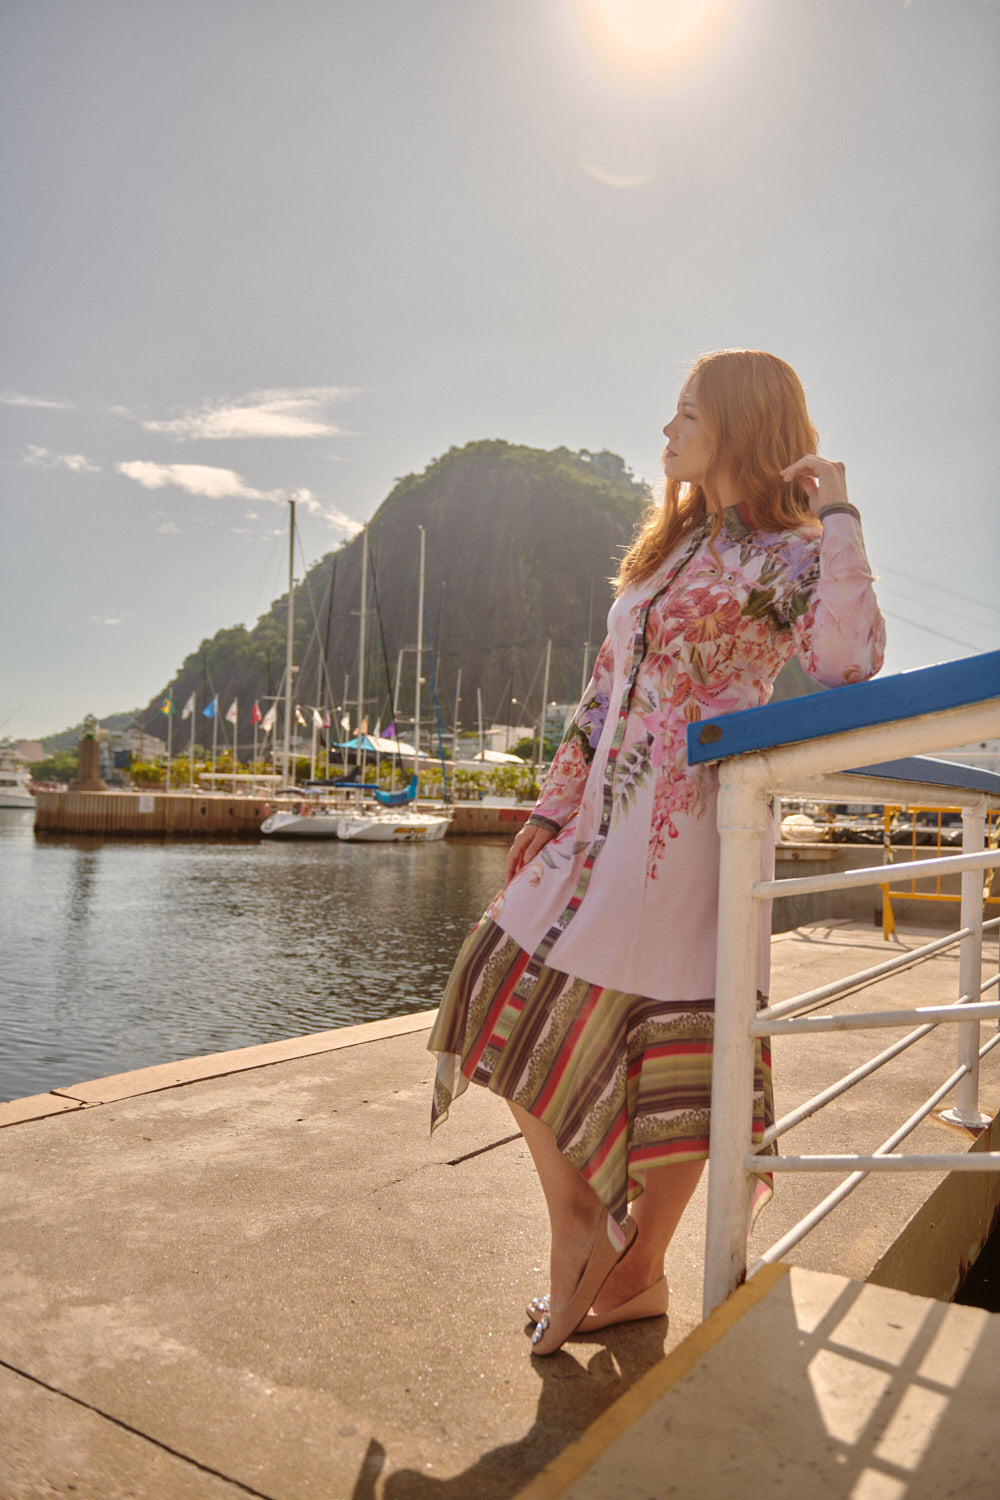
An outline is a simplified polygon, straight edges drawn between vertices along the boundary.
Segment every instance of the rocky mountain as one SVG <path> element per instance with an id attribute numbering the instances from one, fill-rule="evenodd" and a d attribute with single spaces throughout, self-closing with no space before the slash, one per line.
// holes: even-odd
<path id="1" fill-rule="evenodd" d="M 618 457 L 608 452 L 544 451 L 491 439 L 452 449 L 418 474 L 400 479 L 368 524 L 369 562 L 365 711 L 371 728 L 389 723 L 399 655 L 402 651 L 399 699 L 401 728 L 412 716 L 416 638 L 420 528 L 424 527 L 426 552 L 423 708 L 431 723 L 435 696 L 442 728 L 450 731 L 458 676 L 461 668 L 460 724 L 474 729 L 479 689 L 486 721 L 533 722 L 540 712 L 546 640 L 552 640 L 548 701 L 574 701 L 579 697 L 585 646 L 591 662 L 604 633 L 611 592 L 608 580 L 635 527 L 646 493 Z M 315 564 L 295 592 L 295 701 L 304 706 L 349 707 L 352 729 L 357 720 L 357 675 L 363 543 L 360 536 Z M 284 596 L 248 631 L 241 626 L 221 630 L 187 657 L 176 677 L 149 700 L 147 723 L 152 724 L 168 688 L 178 711 L 193 690 L 200 708 L 217 691 L 222 714 L 235 696 L 240 702 L 240 743 L 249 740 L 251 705 L 279 692 L 284 665 L 288 596 Z"/>

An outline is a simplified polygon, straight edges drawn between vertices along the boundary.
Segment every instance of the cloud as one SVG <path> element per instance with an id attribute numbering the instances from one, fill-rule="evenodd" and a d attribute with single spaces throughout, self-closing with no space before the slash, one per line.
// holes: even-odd
<path id="1" fill-rule="evenodd" d="M 286 494 L 282 493 L 278 498 L 285 500 L 292 499 L 310 514 L 323 519 L 349 536 L 358 535 L 363 528 L 359 523 L 338 508 L 325 505 L 307 489 L 303 488 Z"/>
<path id="2" fill-rule="evenodd" d="M 74 409 L 76 403 L 31 396 L 26 394 L 3 390 L 0 394 L 0 404 L 19 407 L 67 410 Z"/>
<path id="3" fill-rule="evenodd" d="M 90 616 L 90 623 L 96 624 L 109 627 L 119 626 L 125 623 L 125 617 L 106 617 Z"/>
<path id="4" fill-rule="evenodd" d="M 170 486 L 179 488 L 191 494 L 213 499 L 240 497 L 255 499 L 271 498 L 247 485 L 246 481 L 233 470 L 207 465 L 177 464 L 163 464 L 150 461 L 134 460 L 116 464 L 117 471 L 148 489 L 155 490 Z"/>
<path id="5" fill-rule="evenodd" d="M 144 419 L 140 424 L 147 431 L 171 436 L 181 440 L 211 440 L 249 438 L 303 438 L 346 434 L 347 430 L 330 421 L 329 410 L 333 403 L 356 394 L 355 388 L 325 386 L 255 391 L 241 398 L 209 400 L 170 419 Z"/>
<path id="6" fill-rule="evenodd" d="M 306 488 L 288 492 L 281 490 L 267 492 L 252 488 L 237 471 L 216 466 L 189 464 L 165 464 L 144 460 L 132 460 L 116 464 L 116 470 L 151 491 L 174 486 L 196 496 L 220 500 L 236 498 L 281 504 L 293 499 L 310 514 L 319 517 L 349 537 L 361 531 L 361 525 L 339 509 L 325 505 Z"/>
<path id="7" fill-rule="evenodd" d="M 63 467 L 75 472 L 100 472 L 100 466 L 91 463 L 83 454 L 59 454 L 37 445 L 28 445 L 22 462 L 31 467 L 47 469 Z"/>

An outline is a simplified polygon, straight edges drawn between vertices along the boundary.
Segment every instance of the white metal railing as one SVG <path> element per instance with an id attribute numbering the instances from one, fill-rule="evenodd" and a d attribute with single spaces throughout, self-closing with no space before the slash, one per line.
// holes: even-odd
<path id="1" fill-rule="evenodd" d="M 760 880 L 769 802 L 777 794 L 884 803 L 912 800 L 915 785 L 883 775 L 848 773 L 842 768 L 900 755 L 926 754 L 951 745 L 993 738 L 1000 728 L 1000 699 L 994 698 L 756 751 L 720 763 L 718 815 L 721 852 L 711 1136 L 704 1302 L 705 1316 L 744 1279 L 789 1251 L 870 1173 L 889 1170 L 1000 1171 L 1000 1152 L 899 1156 L 894 1150 L 954 1089 L 956 1102 L 947 1117 L 973 1128 L 990 1123 L 979 1109 L 979 1063 L 1000 1041 L 1000 1030 L 980 1048 L 980 1022 L 1000 1017 L 1000 999 L 982 999 L 998 984 L 999 974 L 982 983 L 982 932 L 997 929 L 1000 919 L 983 922 L 983 870 L 1000 865 L 1000 851 L 984 849 L 987 812 L 1000 798 L 988 792 L 920 783 L 920 802 L 963 807 L 963 854 L 893 866 L 893 875 L 923 879 L 954 872 L 961 873 L 961 924 L 956 931 L 919 948 L 758 1012 L 756 995 L 758 903 L 776 896 L 886 883 L 884 865 L 819 876 L 765 881 Z M 870 1155 L 762 1156 L 758 1153 L 940 1026 L 956 1023 L 956 1068 L 891 1136 Z M 756 1152 L 751 1147 L 753 1052 L 755 1037 L 859 1028 L 895 1027 L 915 1024 L 915 1029 L 776 1122 Z M 849 1174 L 842 1183 L 747 1270 L 746 1233 L 751 1174 L 763 1170 L 779 1174 L 794 1171 Z M 805 1015 L 957 945 L 959 949 L 959 993 L 953 1003 L 855 1014 Z"/>

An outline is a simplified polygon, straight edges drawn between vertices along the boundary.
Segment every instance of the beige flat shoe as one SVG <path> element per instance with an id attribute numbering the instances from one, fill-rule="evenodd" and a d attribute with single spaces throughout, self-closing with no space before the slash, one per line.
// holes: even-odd
<path id="1" fill-rule="evenodd" d="M 665 1276 L 651 1286 L 617 1307 L 598 1314 L 587 1314 L 574 1331 L 578 1333 L 592 1332 L 610 1326 L 665 1315 L 669 1306 L 669 1288 Z M 537 1324 L 549 1309 L 549 1294 L 532 1299 L 526 1309 L 529 1319 Z"/>
<path id="2" fill-rule="evenodd" d="M 637 1231 L 634 1223 L 630 1228 L 629 1237 L 623 1250 L 617 1252 L 609 1241 L 602 1223 L 595 1242 L 572 1295 L 556 1312 L 550 1303 L 542 1312 L 531 1339 L 532 1353 L 545 1356 L 555 1353 L 586 1318 L 587 1311 L 611 1272 L 636 1241 Z"/>

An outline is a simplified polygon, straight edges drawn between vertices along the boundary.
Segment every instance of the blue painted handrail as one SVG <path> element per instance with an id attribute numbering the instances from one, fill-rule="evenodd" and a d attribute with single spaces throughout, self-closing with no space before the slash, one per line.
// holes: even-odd
<path id="1" fill-rule="evenodd" d="M 949 786 L 965 790 L 983 792 L 1000 796 L 1000 774 L 986 769 L 924 756 L 916 756 L 897 759 L 881 763 L 850 768 L 844 775 L 864 775 L 904 782 Z"/>
<path id="2" fill-rule="evenodd" d="M 695 723 L 688 727 L 688 753 L 691 764 L 705 763 L 874 726 L 1000 698 L 1000 650 L 861 683 L 831 689 Z"/>

